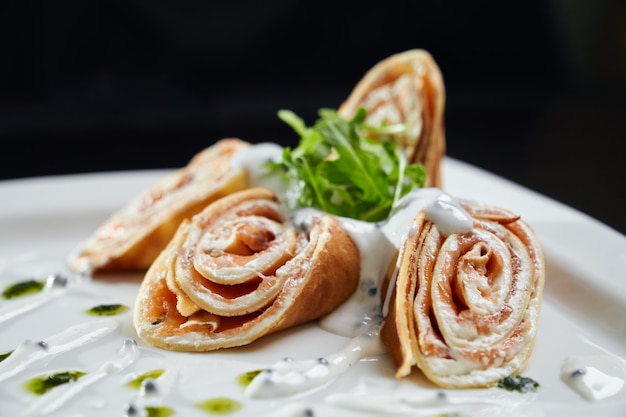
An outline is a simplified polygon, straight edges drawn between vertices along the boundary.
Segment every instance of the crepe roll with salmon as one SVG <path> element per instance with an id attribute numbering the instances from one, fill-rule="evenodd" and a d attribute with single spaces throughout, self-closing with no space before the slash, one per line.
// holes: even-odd
<path id="1" fill-rule="evenodd" d="M 237 138 L 227 138 L 219 141 L 196 154 L 187 165 L 169 174 L 114 213 L 84 242 L 69 256 L 68 264 L 70 269 L 75 272 L 89 273 L 146 270 L 171 239 L 182 220 L 191 216 L 202 210 L 207 204 L 221 197 L 248 187 L 248 179 L 245 169 L 232 165 L 233 156 L 249 148 L 250 144 Z"/>
<path id="2" fill-rule="evenodd" d="M 286 216 L 274 192 L 258 186 L 232 194 L 211 204 L 191 219 L 183 222 L 172 240 L 149 269 L 140 287 L 134 311 L 134 326 L 140 338 L 157 347 L 178 351 L 209 351 L 249 344 L 265 335 L 314 320 L 330 312 L 345 301 L 357 287 L 360 270 L 360 253 L 352 239 L 335 217 L 327 215 L 312 217 L 306 227 L 293 225 Z"/>
<path id="3" fill-rule="evenodd" d="M 367 111 L 366 123 L 372 126 L 391 125 L 405 125 L 405 129 L 392 135 L 393 140 L 404 153 L 409 163 L 422 163 L 426 171 L 426 187 L 442 187 L 441 162 L 444 156 L 446 146 L 444 124 L 445 88 L 442 73 L 430 53 L 422 49 L 411 49 L 388 57 L 379 62 L 364 75 L 338 109 L 339 114 L 345 118 L 352 118 L 361 106 Z"/>
<path id="4" fill-rule="evenodd" d="M 534 231 L 517 215 L 507 210 L 489 206 L 463 203 L 462 207 L 471 218 L 471 230 L 461 233 L 443 233 L 423 209 L 417 214 L 400 249 L 395 271 L 386 287 L 386 315 L 381 331 L 381 338 L 396 366 L 396 377 L 407 377 L 415 365 L 437 386 L 453 388 L 490 387 L 504 377 L 521 373 L 531 354 L 536 339 L 545 275 L 544 254 Z"/>

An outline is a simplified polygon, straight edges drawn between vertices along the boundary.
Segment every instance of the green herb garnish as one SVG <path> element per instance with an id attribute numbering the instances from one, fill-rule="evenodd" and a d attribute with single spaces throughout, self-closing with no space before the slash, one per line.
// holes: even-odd
<path id="1" fill-rule="evenodd" d="M 13 350 L 3 353 L 0 354 L 0 362 L 4 361 L 7 358 L 13 353 Z"/>
<path id="2" fill-rule="evenodd" d="M 31 392 L 38 395 L 42 395 L 46 393 L 50 390 L 58 386 L 78 380 L 81 377 L 85 375 L 85 372 L 79 371 L 63 371 L 32 378 L 24 383 L 24 387 Z"/>
<path id="3" fill-rule="evenodd" d="M 165 369 L 155 369 L 140 375 L 127 383 L 127 386 L 134 389 L 140 389 L 143 381 L 149 378 L 156 379 L 160 377 L 164 373 Z"/>
<path id="4" fill-rule="evenodd" d="M 31 279 L 23 281 L 10 285 L 6 286 L 2 293 L 2 297 L 6 299 L 11 299 L 31 294 L 42 291 L 45 285 L 45 281 Z"/>
<path id="5" fill-rule="evenodd" d="M 120 314 L 128 310 L 127 306 L 120 304 L 103 304 L 90 308 L 85 312 L 90 315 L 101 316 L 110 316 Z"/>
<path id="6" fill-rule="evenodd" d="M 196 407 L 208 413 L 215 415 L 225 415 L 233 413 L 237 411 L 243 407 L 242 403 L 233 399 L 228 398 L 224 397 L 216 397 L 197 403 Z"/>
<path id="7" fill-rule="evenodd" d="M 524 377 L 517 375 L 513 375 L 502 378 L 497 385 L 500 388 L 510 391 L 518 391 L 522 393 L 532 392 L 537 391 L 540 385 L 539 383 L 528 377 Z"/>
<path id="8" fill-rule="evenodd" d="M 386 219 L 395 203 L 412 189 L 424 186 L 425 170 L 421 164 L 407 165 L 405 154 L 392 143 L 391 135 L 404 129 L 403 125 L 385 125 L 374 127 L 365 124 L 366 112 L 362 107 L 351 120 L 342 119 L 335 110 L 323 109 L 319 111 L 319 118 L 312 127 L 307 127 L 303 120 L 290 110 L 278 111 L 279 118 L 292 127 L 301 138 L 297 147 L 284 149 L 282 162 L 269 164 L 275 168 L 283 169 L 285 178 L 292 186 L 286 202 L 291 208 L 302 207 L 313 207 L 334 215 L 374 222 Z"/>
<path id="9" fill-rule="evenodd" d="M 172 408 L 165 406 L 148 406 L 150 407 L 145 407 L 146 415 L 146 417 L 169 417 L 175 414 L 174 410 Z"/>
<path id="10" fill-rule="evenodd" d="M 236 379 L 237 383 L 243 387 L 247 387 L 251 383 L 254 378 L 264 371 L 262 369 L 258 369 L 258 370 L 249 371 L 239 375 Z"/>

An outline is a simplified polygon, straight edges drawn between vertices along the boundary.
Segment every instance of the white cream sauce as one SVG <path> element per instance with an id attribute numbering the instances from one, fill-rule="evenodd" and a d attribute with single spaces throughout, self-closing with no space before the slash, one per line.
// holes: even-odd
<path id="1" fill-rule="evenodd" d="M 24 415 L 43 415 L 51 413 L 57 410 L 88 387 L 111 374 L 121 372 L 137 360 L 140 352 L 136 341 L 131 338 L 125 338 L 116 358 L 110 360 L 105 362 L 94 372 L 88 374 L 70 384 L 61 385 L 54 388 L 44 395 L 34 401 Z"/>
<path id="2" fill-rule="evenodd" d="M 265 417 L 313 417 L 316 415 L 313 409 L 309 406 L 299 403 L 295 402 L 282 405 L 277 409 L 267 414 L 262 415 Z"/>
<path id="3" fill-rule="evenodd" d="M 522 396 L 508 393 L 495 395 L 491 392 L 483 392 L 483 393 L 455 391 L 412 390 L 408 392 L 399 389 L 386 393 L 370 393 L 365 387 L 359 386 L 353 392 L 335 393 L 326 396 L 324 400 L 326 404 L 356 412 L 364 412 L 370 415 L 401 416 L 442 416 L 446 415 L 455 416 L 540 416 L 544 414 L 531 405 L 528 394 Z"/>
<path id="4" fill-rule="evenodd" d="M 0 364 L 0 381 L 5 380 L 19 373 L 30 365 L 41 361 L 48 360 L 55 356 L 62 354 L 99 340 L 120 326 L 116 319 L 103 319 L 105 320 L 85 322 L 69 328 L 45 340 L 34 342 L 27 339 L 22 343 L 4 360 Z"/>
<path id="5" fill-rule="evenodd" d="M 404 240 L 414 218 L 423 209 L 427 219 L 435 224 L 440 232 L 444 235 L 449 235 L 455 233 L 464 233 L 472 230 L 473 219 L 462 206 L 459 201 L 440 189 L 436 188 L 423 188 L 414 190 L 401 199 L 393 208 L 388 220 L 381 225 L 382 230 L 388 238 L 398 248 Z"/>
<path id="6" fill-rule="evenodd" d="M 383 352 L 378 332 L 374 331 L 353 338 L 340 350 L 326 356 L 315 359 L 296 361 L 290 358 L 286 358 L 263 371 L 253 379 L 244 392 L 246 396 L 254 398 L 272 398 L 290 395 L 320 387 L 334 379 L 364 357 L 378 355 Z"/>
<path id="7" fill-rule="evenodd" d="M 596 355 L 592 356 L 572 356 L 565 359 L 561 369 L 561 377 L 562 381 L 583 398 L 590 401 L 595 401 L 602 400 L 619 395 L 626 395 L 626 364 L 623 360 L 613 356 L 605 355 Z"/>
<path id="8" fill-rule="evenodd" d="M 380 295 L 379 290 L 381 279 L 385 274 L 395 254 L 396 249 L 381 231 L 379 225 L 346 218 L 340 218 L 344 228 L 351 236 L 361 253 L 360 281 L 357 289 L 351 297 L 334 311 L 328 315 L 320 319 L 319 323 L 322 328 L 333 333 L 349 337 L 356 337 L 378 326 L 382 319 L 380 305 Z M 293 215 L 292 220 L 298 227 L 306 228 L 311 224 L 313 217 L 324 215 L 321 211 L 309 208 L 296 211 Z"/>

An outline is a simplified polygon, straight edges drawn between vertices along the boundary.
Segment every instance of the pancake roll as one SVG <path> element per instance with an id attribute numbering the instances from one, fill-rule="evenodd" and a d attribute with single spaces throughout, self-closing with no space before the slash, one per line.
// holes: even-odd
<path id="1" fill-rule="evenodd" d="M 204 351 L 246 345 L 265 335 L 314 320 L 330 312 L 346 300 L 358 286 L 360 268 L 360 252 L 350 236 L 335 217 L 323 214 L 312 218 L 309 226 L 297 226 L 288 220 L 274 192 L 261 186 L 234 193 L 210 204 L 201 212 L 181 224 L 174 237 L 147 272 L 140 287 L 134 311 L 134 324 L 139 337 L 156 347 L 179 351 Z"/>
<path id="2" fill-rule="evenodd" d="M 490 206 L 462 203 L 463 207 L 471 218 L 472 224 L 471 230 L 463 233 L 443 233 L 422 209 L 415 217 L 409 232 L 400 249 L 395 272 L 389 275 L 385 288 L 386 314 L 381 330 L 381 338 L 396 366 L 396 378 L 406 377 L 416 365 L 430 381 L 441 387 L 456 388 L 487 387 L 495 385 L 501 378 L 521 372 L 532 352 L 537 332 L 545 275 L 544 255 L 535 233 L 519 216 L 507 210 Z"/>

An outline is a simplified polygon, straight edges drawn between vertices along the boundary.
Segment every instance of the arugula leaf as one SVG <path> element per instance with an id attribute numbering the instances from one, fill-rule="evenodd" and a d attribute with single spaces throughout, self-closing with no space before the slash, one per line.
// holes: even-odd
<path id="1" fill-rule="evenodd" d="M 419 164 L 407 165 L 405 156 L 394 144 L 390 135 L 403 131 L 403 125 L 366 126 L 366 109 L 360 108 L 351 120 L 342 119 L 334 109 L 320 109 L 319 119 L 310 127 L 296 114 L 288 110 L 280 110 L 277 115 L 301 137 L 296 148 L 284 147 L 282 162 L 269 164 L 275 169 L 282 169 L 286 180 L 292 185 L 286 202 L 291 208 L 304 207 L 313 207 L 335 215 L 373 222 L 386 219 L 395 202 L 414 188 L 423 187 L 425 178 L 424 167 Z M 375 133 L 376 139 L 371 138 Z"/>

